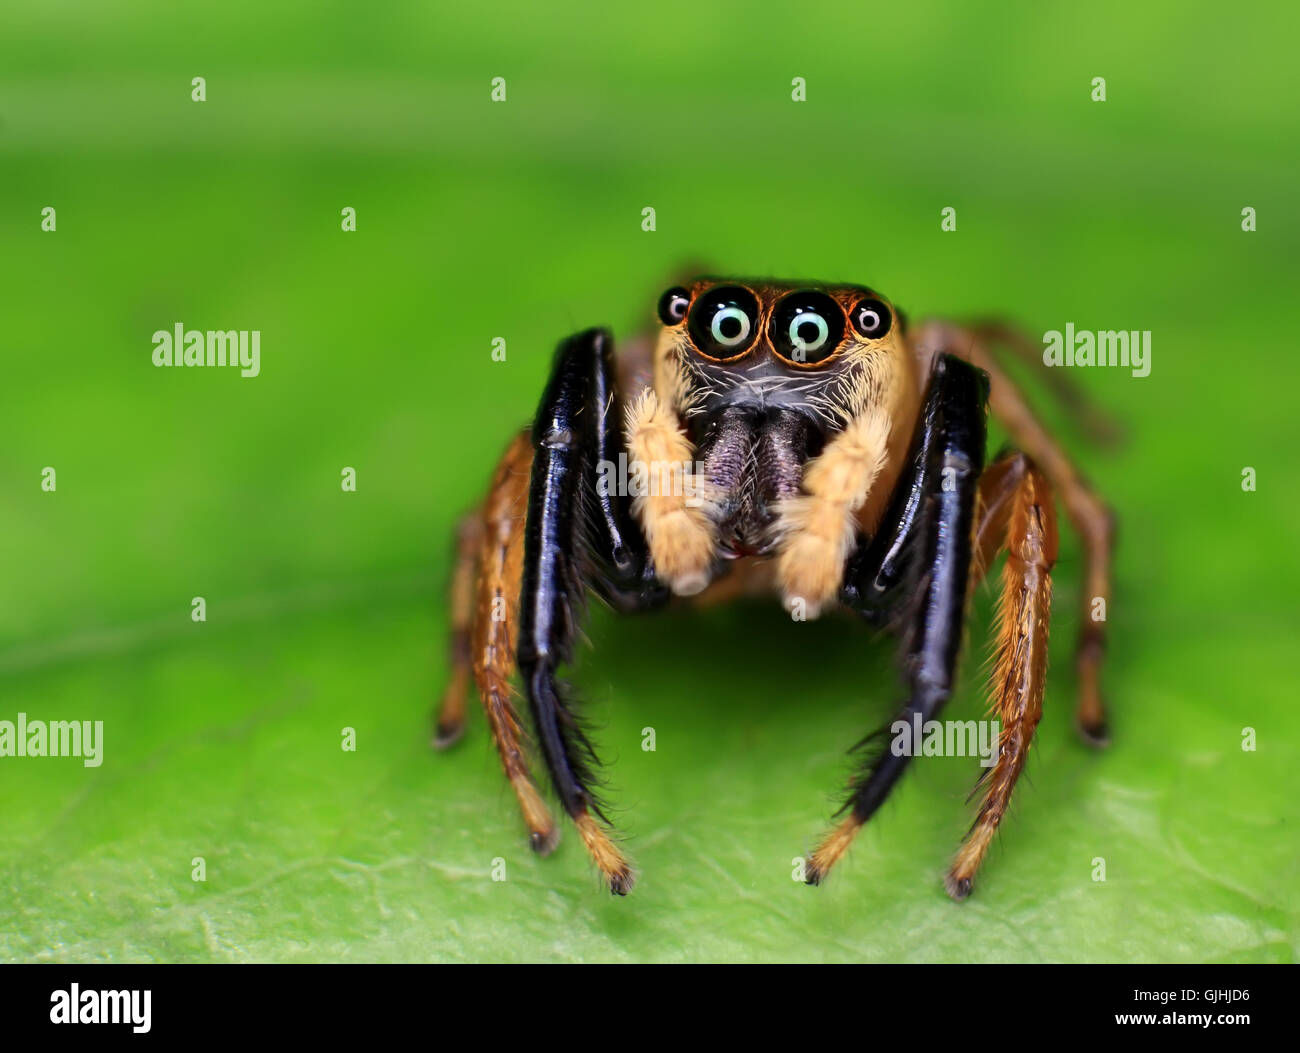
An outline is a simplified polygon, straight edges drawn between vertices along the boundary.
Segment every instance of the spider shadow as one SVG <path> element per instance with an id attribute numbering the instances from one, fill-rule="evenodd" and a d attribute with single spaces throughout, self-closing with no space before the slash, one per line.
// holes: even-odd
<path id="1" fill-rule="evenodd" d="M 743 700 L 747 714 L 760 716 L 789 711 L 791 704 L 818 703 L 807 708 L 830 710 L 832 701 L 859 707 L 867 717 L 884 719 L 900 699 L 895 638 L 874 630 L 848 611 L 832 611 L 814 621 L 796 622 L 772 598 L 755 598 L 702 609 L 678 603 L 651 613 L 622 616 L 593 604 L 584 647 L 577 657 L 582 680 L 594 688 L 602 684 L 654 685 L 663 707 L 698 710 L 701 703 Z"/>

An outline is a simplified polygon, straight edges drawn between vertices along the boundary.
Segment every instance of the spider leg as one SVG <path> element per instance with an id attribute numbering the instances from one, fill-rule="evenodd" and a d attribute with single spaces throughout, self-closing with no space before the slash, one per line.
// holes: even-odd
<path id="1" fill-rule="evenodd" d="M 469 664 L 506 775 L 524 816 L 533 849 L 543 855 L 551 852 L 558 840 L 558 830 L 531 776 L 523 741 L 524 735 L 514 702 L 511 678 L 515 668 L 515 635 L 519 621 L 519 600 L 523 561 L 525 515 L 533 447 L 523 432 L 510 444 L 495 472 L 487 500 L 479 512 L 467 518 L 460 535 L 460 556 L 452 581 L 452 675 L 440 715 L 435 746 L 442 748 L 454 742 L 462 734 L 465 698 L 461 661 Z M 477 535 L 477 553 L 468 548 Z M 472 580 L 474 569 L 479 570 L 476 588 Z"/>
<path id="2" fill-rule="evenodd" d="M 908 696 L 897 719 L 925 723 L 937 714 L 951 693 L 969 590 L 977 480 L 984 464 L 986 376 L 959 358 L 944 355 L 937 357 L 908 463 L 873 540 L 861 543 L 846 572 L 842 599 L 878 625 L 901 614 L 903 671 Z M 887 748 L 870 759 L 855 777 L 845 817 L 822 841 L 808 862 L 807 883 L 818 884 L 848 847 L 856 833 L 882 803 L 912 758 Z"/>
<path id="3" fill-rule="evenodd" d="M 1012 454 L 994 464 L 980 483 L 981 519 L 976 528 L 976 542 L 985 567 L 1003 546 L 1009 552 L 1003 570 L 991 688 L 993 707 L 1002 722 L 997 758 L 992 769 L 980 780 L 987 785 L 981 808 L 946 876 L 945 887 L 954 900 L 968 897 L 975 874 L 1000 823 L 1023 767 L 1041 714 L 1047 667 L 1052 568 L 1056 560 L 1058 539 L 1053 494 L 1045 475 L 1022 453 Z"/>
<path id="4" fill-rule="evenodd" d="M 544 759 L 560 800 L 613 893 L 626 895 L 635 880 L 629 863 L 597 818 L 605 820 L 593 792 L 595 753 L 558 679 L 558 668 L 570 661 L 585 583 L 622 610 L 648 606 L 667 597 L 655 580 L 643 537 L 632 522 L 625 496 L 602 492 L 595 479 L 600 462 L 616 455 L 621 414 L 614 388 L 611 342 L 606 331 L 588 330 L 561 344 L 532 431 L 533 456 L 524 546 L 517 662 Z"/>
<path id="5" fill-rule="evenodd" d="M 935 322 L 920 328 L 915 339 L 919 348 L 940 348 L 957 354 L 988 373 L 992 380 L 990 407 L 1009 432 L 1015 446 L 1023 450 L 1041 470 L 1061 498 L 1068 518 L 1083 539 L 1085 558 L 1085 583 L 1082 595 L 1081 627 L 1076 653 L 1079 696 L 1075 720 L 1082 737 L 1092 745 L 1105 745 L 1109 735 L 1100 677 L 1106 642 L 1106 619 L 1109 615 L 1111 567 L 1116 517 L 1034 415 L 1010 377 L 1000 367 L 977 332 Z"/>
<path id="6" fill-rule="evenodd" d="M 467 697 L 471 666 L 471 639 L 477 578 L 485 526 L 483 509 L 477 509 L 461 520 L 457 532 L 457 552 L 450 592 L 450 677 L 438 710 L 433 741 L 434 748 L 444 749 L 456 742 L 464 734 Z"/>
<path id="7" fill-rule="evenodd" d="M 1003 347 L 1033 369 L 1082 431 L 1093 441 L 1112 448 L 1124 439 L 1125 433 L 1121 423 L 1090 398 L 1088 392 L 1076 382 L 1066 370 L 1045 366 L 1042 356 L 1043 347 L 1017 326 L 1002 319 L 982 319 L 967 326 L 988 348 Z"/>

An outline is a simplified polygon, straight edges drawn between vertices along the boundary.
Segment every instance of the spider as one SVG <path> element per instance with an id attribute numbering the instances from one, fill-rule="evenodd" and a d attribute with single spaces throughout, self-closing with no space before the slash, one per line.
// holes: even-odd
<path id="1" fill-rule="evenodd" d="M 965 898 L 1007 807 L 1040 718 L 1046 675 L 1051 579 L 1058 543 L 1054 491 L 1082 538 L 1085 562 L 1076 725 L 1087 742 L 1102 746 L 1108 737 L 1100 683 L 1105 623 L 1088 616 L 1095 599 L 1109 599 L 1114 517 L 1035 416 L 990 349 L 996 346 L 1034 355 L 1033 344 L 1006 325 L 931 322 L 910 330 L 902 313 L 866 286 L 701 278 L 667 290 L 658 303 L 658 340 L 635 340 L 616 359 L 608 330 L 590 329 L 561 342 L 533 426 L 508 444 L 483 505 L 461 522 L 451 592 L 451 673 L 433 737 L 436 748 L 450 745 L 463 733 L 471 674 L 536 852 L 550 853 L 559 831 L 530 773 L 516 697 L 525 703 L 550 781 L 611 893 L 629 893 L 635 877 L 593 790 L 596 756 L 560 672 L 570 662 L 585 595 L 590 590 L 620 613 L 645 610 L 681 596 L 703 601 L 773 593 L 806 620 L 840 604 L 900 638 L 903 721 L 931 721 L 951 695 L 969 594 L 1004 548 L 989 701 L 1001 725 L 996 758 L 981 780 L 983 801 L 945 876 L 953 899 Z M 887 749 L 871 751 L 853 777 L 841 817 L 806 860 L 806 882 L 819 884 L 899 780 L 911 757 Z M 985 466 L 985 416 L 990 407 L 1016 447 Z M 647 469 L 650 486 L 608 485 L 621 454 L 625 465 Z M 670 467 L 688 486 L 652 484 Z"/>

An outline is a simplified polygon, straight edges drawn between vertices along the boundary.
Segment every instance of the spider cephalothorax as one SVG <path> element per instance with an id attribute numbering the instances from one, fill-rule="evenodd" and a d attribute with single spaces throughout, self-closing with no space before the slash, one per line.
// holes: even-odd
<path id="1" fill-rule="evenodd" d="M 792 518 L 799 516 L 804 463 L 822 453 L 827 441 L 848 429 L 879 428 L 880 422 L 914 417 L 917 391 L 901 348 L 901 331 L 888 304 L 864 287 L 705 280 L 669 290 L 660 300 L 659 316 L 663 326 L 654 358 L 654 391 L 665 393 L 703 470 L 700 491 L 709 504 L 694 518 L 717 537 L 716 556 L 769 555 L 793 529 Z M 663 552 L 666 580 L 681 594 L 707 584 L 707 569 L 689 560 L 679 569 L 674 554 Z M 636 445 L 638 421 L 633 419 L 629 439 Z M 689 550 L 704 556 L 703 544 Z M 817 595 L 817 607 L 830 597 Z"/>
<path id="2" fill-rule="evenodd" d="M 571 657 L 582 595 L 588 588 L 621 611 L 643 610 L 676 596 L 775 592 L 796 615 L 807 620 L 836 604 L 856 611 L 873 624 L 900 631 L 905 700 L 898 717 L 919 723 L 934 718 L 951 693 L 969 592 L 1000 551 L 1007 550 L 990 694 L 1002 728 L 982 807 L 947 876 L 948 891 L 963 899 L 1004 813 L 1039 720 L 1045 679 L 1052 568 L 1056 555 L 1054 485 L 1086 544 L 1085 606 L 1109 595 L 1110 515 L 1034 417 L 987 348 L 993 342 L 1023 350 L 1026 342 L 1005 326 L 962 328 L 932 322 L 913 334 L 885 298 L 860 285 L 703 279 L 668 290 L 659 300 L 659 338 L 635 343 L 616 361 L 607 332 L 592 329 L 561 343 L 534 425 L 509 446 L 483 507 L 464 521 L 453 593 L 453 667 L 435 741 L 442 746 L 460 737 L 471 670 L 536 849 L 549 852 L 559 834 L 529 774 L 510 685 L 517 673 L 551 782 L 612 892 L 629 891 L 633 871 L 603 825 L 591 788 L 594 753 L 563 690 L 558 671 Z M 808 860 L 808 881 L 818 883 L 906 769 L 911 753 L 885 750 L 871 756 L 854 781 L 845 816 Z M 1080 641 L 1078 723 L 1086 738 L 1099 744 L 1106 736 L 1098 678 L 1103 641 L 1101 623 L 1085 620 Z M 984 467 L 986 402 L 1022 449 Z M 650 486 L 609 485 L 614 463 L 631 464 Z"/>

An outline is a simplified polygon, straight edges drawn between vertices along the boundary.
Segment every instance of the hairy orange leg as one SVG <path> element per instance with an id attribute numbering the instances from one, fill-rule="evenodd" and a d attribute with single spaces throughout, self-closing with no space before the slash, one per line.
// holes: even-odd
<path id="1" fill-rule="evenodd" d="M 458 657 L 462 645 L 506 775 L 521 808 L 533 848 L 543 855 L 552 851 L 559 837 L 557 828 L 531 776 L 523 742 L 524 734 L 514 702 L 515 638 L 517 632 L 526 505 L 533 451 L 526 433 L 513 440 L 497 468 L 487 500 L 474 525 L 462 530 L 460 555 L 452 586 L 453 668 L 440 719 L 438 745 L 446 744 L 460 736 L 458 731 L 444 741 L 443 729 L 454 730 L 458 714 L 462 728 L 465 687 Z M 477 557 L 468 554 L 471 540 L 478 541 Z M 477 589 L 472 581 L 477 564 Z"/>
<path id="2" fill-rule="evenodd" d="M 1106 624 L 1110 614 L 1111 570 L 1116 518 L 1034 414 L 1020 391 L 975 331 L 936 322 L 920 327 L 916 339 L 917 347 L 949 350 L 987 372 L 991 376 L 990 408 L 1009 433 L 1013 444 L 1031 458 L 1061 499 L 1068 518 L 1083 540 L 1085 566 L 1080 633 L 1075 656 L 1079 686 L 1076 723 L 1083 738 L 1092 745 L 1104 745 L 1110 736 L 1101 686 L 1101 670 L 1106 642 Z"/>
<path id="3" fill-rule="evenodd" d="M 1001 723 L 997 759 L 984 781 L 985 791 L 980 810 L 947 874 L 945 885 L 950 895 L 961 900 L 970 894 L 972 882 L 1002 819 L 1024 765 L 1041 715 L 1047 667 L 1052 568 L 1056 560 L 1058 543 L 1053 494 L 1045 476 L 1024 454 L 1014 454 L 997 462 L 981 480 L 981 516 L 975 528 L 976 551 L 986 567 L 1004 546 L 1008 555 L 1003 569 L 991 687 L 992 706 Z"/>

